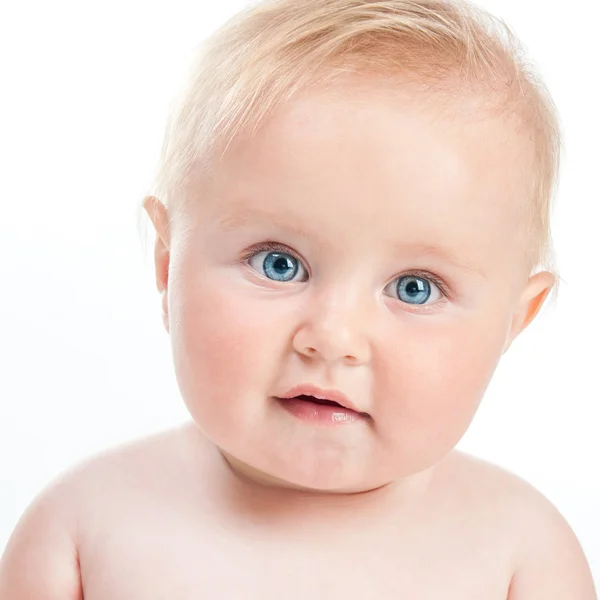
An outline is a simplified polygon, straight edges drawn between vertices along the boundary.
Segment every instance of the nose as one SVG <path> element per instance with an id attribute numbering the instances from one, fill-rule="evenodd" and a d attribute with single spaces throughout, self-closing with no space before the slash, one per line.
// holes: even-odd
<path id="1" fill-rule="evenodd" d="M 340 362 L 353 366 L 363 365 L 369 362 L 371 358 L 371 344 L 368 334 L 368 315 L 365 309 L 361 309 L 357 302 L 347 298 L 341 301 L 322 299 L 316 299 L 309 313 L 295 333 L 293 339 L 293 347 L 295 351 L 304 356 L 315 359 L 320 359 L 329 363 Z"/>

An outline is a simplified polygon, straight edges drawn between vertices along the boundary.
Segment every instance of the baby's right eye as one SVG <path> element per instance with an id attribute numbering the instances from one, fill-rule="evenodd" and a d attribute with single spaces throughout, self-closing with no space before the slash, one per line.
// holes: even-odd
<path id="1" fill-rule="evenodd" d="M 306 270 L 300 261 L 291 254 L 280 250 L 274 251 L 270 249 L 260 249 L 249 257 L 248 262 L 250 266 L 261 274 L 274 281 L 287 282 L 295 280 L 300 281 L 306 281 Z M 296 276 L 300 274 L 300 278 Z"/>

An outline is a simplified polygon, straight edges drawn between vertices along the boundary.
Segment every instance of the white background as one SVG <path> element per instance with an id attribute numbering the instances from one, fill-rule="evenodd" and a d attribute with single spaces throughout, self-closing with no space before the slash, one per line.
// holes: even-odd
<path id="1" fill-rule="evenodd" d="M 150 259 L 145 259 L 136 214 L 157 160 L 168 107 L 195 44 L 245 2 L 189 0 L 79 2 L 24 0 L 4 4 L 0 14 L 0 550 L 30 499 L 60 471 L 96 451 L 187 419 L 172 374 L 167 335 L 162 331 L 158 296 L 154 291 Z M 597 183 L 600 133 L 598 72 L 600 7 L 594 0 L 570 3 L 546 0 L 482 0 L 480 4 L 506 19 L 524 41 L 550 87 L 562 116 L 566 150 L 554 230 L 563 283 L 558 304 L 544 311 L 504 357 L 478 415 L 459 447 L 506 467 L 532 482 L 560 508 L 581 540 L 598 584 L 600 580 L 600 396 L 598 377 L 600 362 L 599 192 Z"/>

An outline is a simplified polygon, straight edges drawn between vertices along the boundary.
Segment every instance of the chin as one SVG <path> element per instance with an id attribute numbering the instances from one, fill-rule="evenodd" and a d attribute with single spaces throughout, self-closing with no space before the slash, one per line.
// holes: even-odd
<path id="1" fill-rule="evenodd" d="M 380 482 L 368 481 L 355 470 L 351 469 L 347 466 L 341 467 L 338 460 L 335 464 L 328 464 L 324 461 L 305 462 L 298 460 L 290 464 L 278 460 L 274 465 L 271 459 L 264 464 L 259 460 L 252 460 L 253 456 L 242 459 L 221 449 L 221 453 L 233 471 L 247 479 L 268 487 L 274 487 L 312 492 L 327 493 L 358 493 L 379 488 L 389 482 L 384 481 Z"/>

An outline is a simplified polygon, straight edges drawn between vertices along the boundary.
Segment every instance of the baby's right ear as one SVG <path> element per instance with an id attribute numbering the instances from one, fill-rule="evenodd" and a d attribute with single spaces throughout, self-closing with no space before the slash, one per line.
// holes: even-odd
<path id="1" fill-rule="evenodd" d="M 143 205 L 156 231 L 156 236 L 154 256 L 156 284 L 158 290 L 162 296 L 162 302 L 163 322 L 165 327 L 169 332 L 168 313 L 168 303 L 167 298 L 170 255 L 170 235 L 168 211 L 164 204 L 155 197 L 149 196 L 144 198 Z"/>

